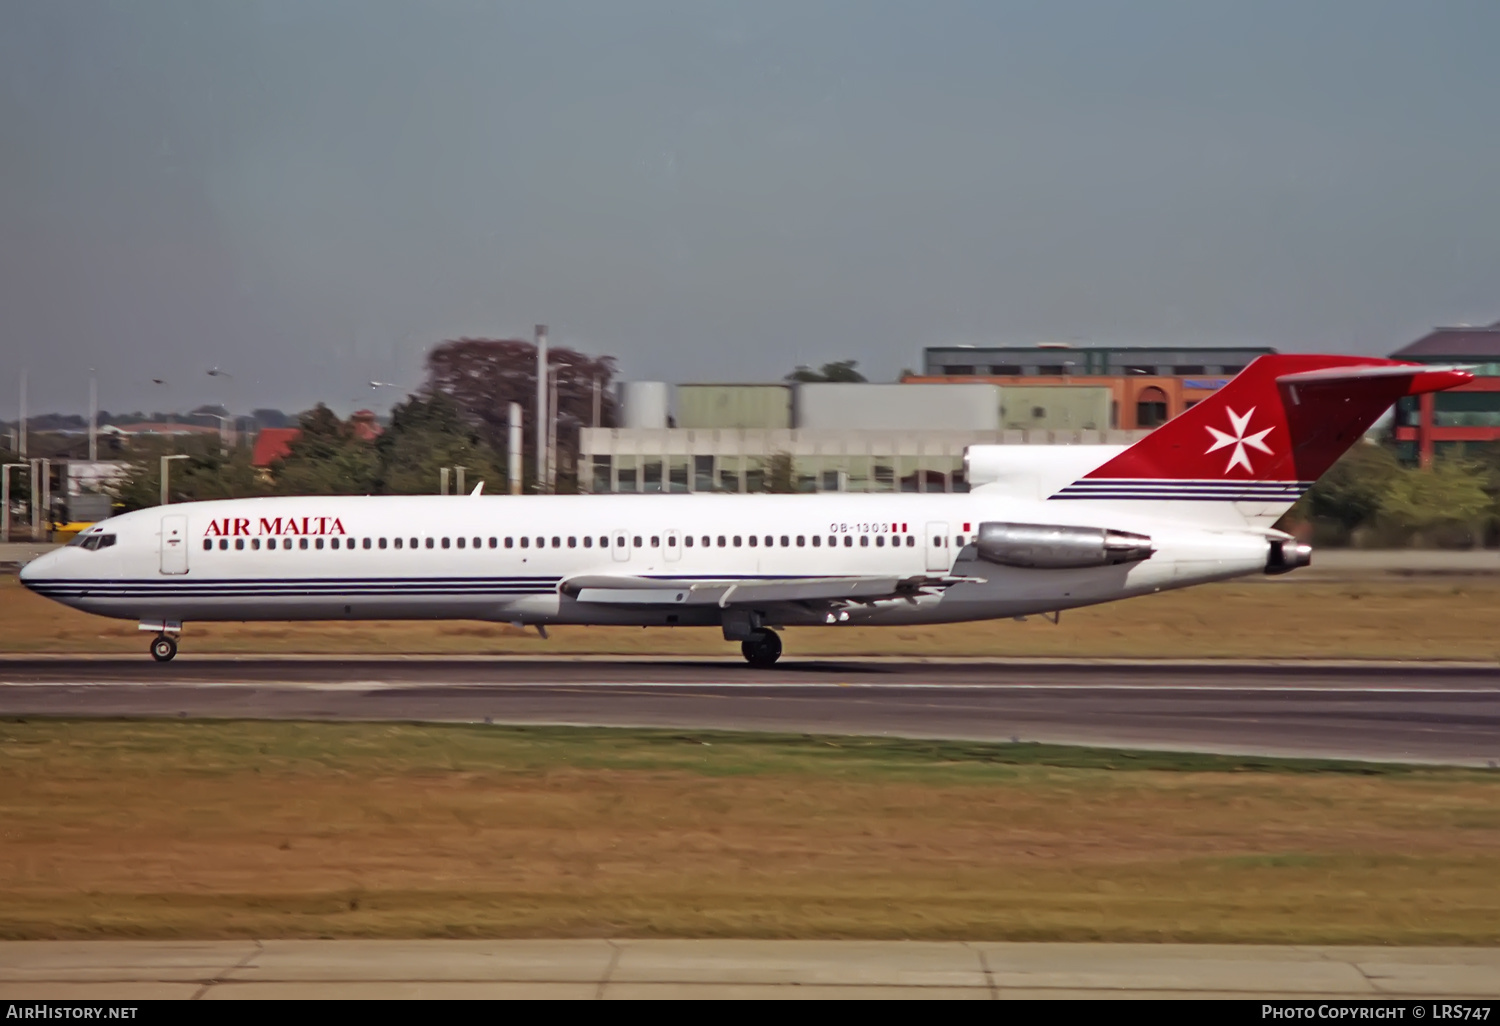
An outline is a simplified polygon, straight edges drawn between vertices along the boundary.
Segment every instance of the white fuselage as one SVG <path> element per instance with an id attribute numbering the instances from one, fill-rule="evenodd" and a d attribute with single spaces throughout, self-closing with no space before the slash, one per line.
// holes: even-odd
<path id="1" fill-rule="evenodd" d="M 33 590 L 71 606 L 105 616 L 165 622 L 321 619 L 466 619 L 534 624 L 708 625 L 720 623 L 719 607 L 618 606 L 579 602 L 563 586 L 568 579 L 599 577 L 705 582 L 883 575 L 974 580 L 897 598 L 844 603 L 839 623 L 904 624 L 989 619 L 1058 610 L 1265 571 L 1269 541 L 1265 529 L 1198 526 L 1188 519 L 1167 519 L 1163 504 L 1035 501 L 982 490 L 968 494 L 676 495 L 652 496 L 313 496 L 210 501 L 139 510 L 101 523 L 95 530 L 115 537 L 107 547 L 68 546 L 25 566 L 22 580 Z M 1155 552 L 1142 562 L 1085 569 L 1029 569 L 996 565 L 976 557 L 973 532 L 986 521 L 1097 527 L 1149 535 Z M 759 612 L 768 626 L 828 623 L 827 603 L 782 602 Z"/>

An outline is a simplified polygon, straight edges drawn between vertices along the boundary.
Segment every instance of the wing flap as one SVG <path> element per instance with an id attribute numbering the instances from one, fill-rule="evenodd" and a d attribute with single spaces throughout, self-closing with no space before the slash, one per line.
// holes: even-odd
<path id="1" fill-rule="evenodd" d="M 857 576 L 696 581 L 626 577 L 590 576 L 563 582 L 562 591 L 575 597 L 578 602 L 617 605 L 714 605 L 725 607 L 737 605 L 842 600 L 864 601 L 908 595 L 935 581 L 924 578 L 904 578 L 893 576 Z"/>

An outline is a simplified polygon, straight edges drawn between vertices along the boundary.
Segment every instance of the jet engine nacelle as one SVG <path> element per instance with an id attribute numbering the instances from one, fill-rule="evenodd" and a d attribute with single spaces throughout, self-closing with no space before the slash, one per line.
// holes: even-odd
<path id="1" fill-rule="evenodd" d="M 1044 569 L 1075 569 L 1101 567 L 1141 561 L 1150 558 L 1154 551 L 1150 537 L 1134 533 L 1087 527 L 989 522 L 980 524 L 974 542 L 978 555 L 987 561 L 1005 566 Z"/>
<path id="2" fill-rule="evenodd" d="M 1270 546 L 1265 573 L 1269 575 L 1277 575 L 1286 573 L 1298 568 L 1310 565 L 1312 560 L 1312 546 L 1287 540 L 1272 540 Z"/>

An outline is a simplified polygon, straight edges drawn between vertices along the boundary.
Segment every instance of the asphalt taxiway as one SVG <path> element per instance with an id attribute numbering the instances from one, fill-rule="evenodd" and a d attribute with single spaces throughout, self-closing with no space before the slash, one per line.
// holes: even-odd
<path id="1" fill-rule="evenodd" d="M 1444 1004 L 1446 1018 L 1476 1018 L 1500 992 L 1500 949 L 1154 944 L 1036 944 L 981 942 L 576 939 L 534 940 L 0 941 L 0 1001 L 197 999 L 630 998 L 958 998 L 985 999 L 1067 998 L 1230 998 L 1306 1002 L 1320 999 L 1479 1001 L 1479 1006 Z"/>
<path id="2" fill-rule="evenodd" d="M 162 666 L 141 658 L 0 658 L 0 716 L 171 717 L 433 721 L 716 729 L 1061 743 L 1258 755 L 1323 757 L 1500 766 L 1500 668 L 1493 665 L 994 661 L 806 660 L 759 671 L 728 661 L 472 658 L 184 658 Z"/>

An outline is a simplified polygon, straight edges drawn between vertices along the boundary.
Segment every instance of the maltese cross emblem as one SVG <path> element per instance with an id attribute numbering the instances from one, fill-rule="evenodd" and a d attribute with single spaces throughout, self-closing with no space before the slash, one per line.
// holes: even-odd
<path id="1" fill-rule="evenodd" d="M 1252 448 L 1269 455 L 1274 451 L 1262 440 L 1274 428 L 1268 428 L 1253 434 L 1247 434 L 1249 424 L 1257 408 L 1253 407 L 1242 416 L 1229 409 L 1228 413 L 1232 434 L 1210 427 L 1206 428 L 1216 441 L 1205 452 L 1210 453 L 1234 445 L 1225 473 L 1232 471 L 1237 465 L 1242 467 L 1249 473 L 1254 473 L 1246 448 Z"/>

